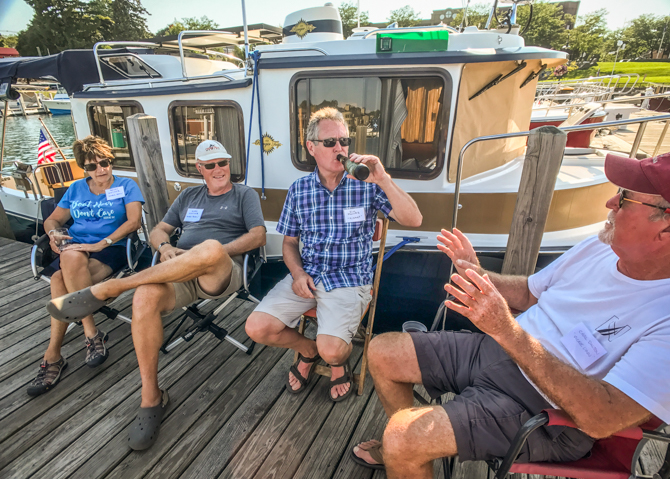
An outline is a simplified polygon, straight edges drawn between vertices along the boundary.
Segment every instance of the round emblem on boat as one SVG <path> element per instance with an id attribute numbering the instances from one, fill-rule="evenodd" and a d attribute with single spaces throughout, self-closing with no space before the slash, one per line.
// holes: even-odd
<path id="1" fill-rule="evenodd" d="M 273 137 L 266 133 L 263 136 L 263 151 L 267 154 L 271 153 L 276 149 L 282 146 L 282 144 L 275 140 Z M 260 140 L 256 140 L 253 145 L 261 145 Z"/>
<path id="2" fill-rule="evenodd" d="M 293 27 L 289 32 L 295 33 L 298 37 L 302 39 L 309 33 L 313 31 L 316 27 L 313 25 L 306 22 L 302 19 L 295 25 Z"/>

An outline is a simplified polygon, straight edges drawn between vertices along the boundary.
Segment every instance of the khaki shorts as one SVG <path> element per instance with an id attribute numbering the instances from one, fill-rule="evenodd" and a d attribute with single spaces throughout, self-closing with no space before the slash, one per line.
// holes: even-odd
<path id="1" fill-rule="evenodd" d="M 255 311 L 265 313 L 275 317 L 287 326 L 293 328 L 297 327 L 302 314 L 308 310 L 316 307 L 318 324 L 317 335 L 328 335 L 340 338 L 349 344 L 353 337 L 371 299 L 371 285 L 336 288 L 326 293 L 322 282 L 316 285 L 317 289 L 313 292 L 314 298 L 303 298 L 295 294 L 292 289 L 293 277 L 289 274 L 270 291 L 256 308 Z"/>
<path id="2" fill-rule="evenodd" d="M 178 309 L 191 304 L 199 299 L 210 299 L 214 300 L 229 296 L 239 290 L 243 283 L 243 256 L 232 256 L 233 266 L 229 285 L 221 294 L 213 296 L 208 294 L 201 289 L 199 284 L 197 278 L 183 283 L 173 283 L 175 294 L 175 306 L 172 310 L 161 313 L 163 316 L 167 315 Z"/>

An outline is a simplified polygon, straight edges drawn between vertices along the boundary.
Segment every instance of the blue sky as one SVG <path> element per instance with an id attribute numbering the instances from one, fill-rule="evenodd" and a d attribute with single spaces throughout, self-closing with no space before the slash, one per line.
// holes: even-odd
<path id="1" fill-rule="evenodd" d="M 241 1 L 235 0 L 216 1 L 210 0 L 142 0 L 143 5 L 149 10 L 148 25 L 150 30 L 155 31 L 163 27 L 176 18 L 206 15 L 216 21 L 221 27 L 242 25 L 242 16 Z M 582 0 L 579 11 L 580 16 L 604 7 L 609 11 L 608 22 L 611 29 L 620 28 L 628 21 L 642 14 L 649 13 L 660 15 L 670 15 L 670 0 Z M 299 2 L 285 2 L 274 0 L 246 0 L 248 23 L 266 23 L 274 25 L 282 24 L 286 15 L 297 9 L 323 5 L 326 0 L 303 0 Z M 361 9 L 369 12 L 371 22 L 384 22 L 391 11 L 411 3 L 414 9 L 421 13 L 422 18 L 429 18 L 432 10 L 462 6 L 461 0 L 424 0 L 420 2 L 411 2 L 407 0 L 361 0 Z M 7 34 L 24 29 L 32 16 L 32 9 L 22 0 L 0 0 L 0 34 Z M 493 3 L 485 0 L 472 0 L 472 3 Z M 339 0 L 330 0 L 338 6 Z"/>

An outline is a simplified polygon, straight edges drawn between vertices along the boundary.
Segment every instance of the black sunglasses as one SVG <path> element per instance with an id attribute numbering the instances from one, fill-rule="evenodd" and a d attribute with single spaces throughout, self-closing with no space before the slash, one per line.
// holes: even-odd
<path id="1" fill-rule="evenodd" d="M 647 206 L 662 210 L 666 213 L 670 214 L 670 208 L 666 208 L 661 206 L 655 205 L 634 200 L 625 197 L 625 193 L 627 190 L 620 188 L 618 192 L 619 198 L 618 208 L 621 209 L 625 200 L 630 202 Z"/>
<path id="2" fill-rule="evenodd" d="M 222 168 L 227 166 L 229 165 L 229 161 L 228 159 L 224 159 L 215 163 L 200 163 L 201 166 L 208 170 L 210 170 L 214 169 L 216 165 L 217 165 Z"/>
<path id="3" fill-rule="evenodd" d="M 89 172 L 93 172 L 97 169 L 98 165 L 103 168 L 106 168 L 110 166 L 111 162 L 110 160 L 105 159 L 95 163 L 97 162 L 89 163 L 84 165 L 84 170 Z"/>
<path id="4" fill-rule="evenodd" d="M 351 137 L 343 137 L 341 138 L 328 138 L 321 140 L 308 140 L 314 143 L 322 142 L 324 147 L 331 148 L 335 146 L 338 141 L 342 147 L 350 146 L 351 142 Z"/>

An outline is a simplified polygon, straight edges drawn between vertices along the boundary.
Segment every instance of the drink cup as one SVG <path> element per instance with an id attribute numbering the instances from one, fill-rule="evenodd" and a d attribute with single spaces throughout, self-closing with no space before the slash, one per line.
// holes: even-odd
<path id="1" fill-rule="evenodd" d="M 408 321 L 404 323 L 403 322 L 402 331 L 405 332 L 427 332 L 427 328 L 423 323 L 416 321 Z"/>
<path id="2" fill-rule="evenodd" d="M 73 243 L 72 238 L 69 234 L 68 228 L 57 228 L 50 231 L 49 234 L 53 239 L 56 245 L 61 252 L 67 246 Z"/>

